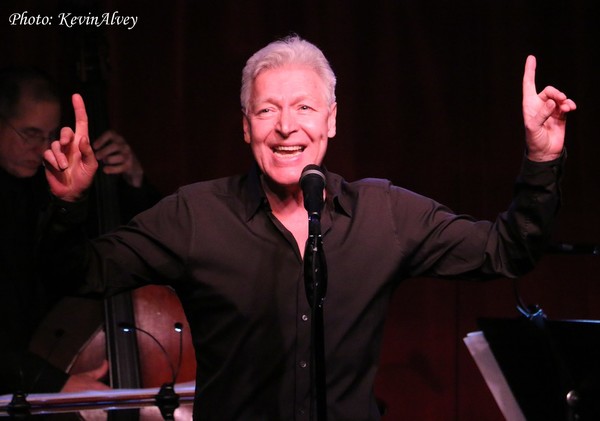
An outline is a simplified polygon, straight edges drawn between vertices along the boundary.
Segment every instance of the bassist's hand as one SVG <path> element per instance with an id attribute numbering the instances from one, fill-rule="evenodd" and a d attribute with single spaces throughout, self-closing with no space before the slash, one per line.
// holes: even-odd
<path id="1" fill-rule="evenodd" d="M 61 390 L 62 393 L 83 391 L 90 390 L 106 390 L 111 388 L 99 380 L 107 375 L 109 367 L 109 363 L 105 360 L 99 367 L 89 371 L 77 374 L 71 375 Z"/>
<path id="2" fill-rule="evenodd" d="M 74 94 L 72 99 L 75 115 L 75 131 L 68 127 L 62 128 L 59 140 L 52 142 L 49 149 L 44 152 L 44 161 L 46 176 L 52 193 L 59 198 L 66 201 L 76 201 L 81 198 L 92 183 L 94 175 L 98 167 L 98 163 L 94 155 L 89 139 L 87 114 L 82 97 L 78 94 Z"/>

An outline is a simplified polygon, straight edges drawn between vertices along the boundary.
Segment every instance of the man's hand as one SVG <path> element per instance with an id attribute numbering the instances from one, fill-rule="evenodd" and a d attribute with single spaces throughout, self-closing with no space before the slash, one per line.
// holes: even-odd
<path id="1" fill-rule="evenodd" d="M 529 56 L 526 61 L 523 79 L 523 115 L 526 134 L 527 154 L 528 158 L 534 161 L 547 161 L 555 159 L 561 155 L 564 145 L 566 118 L 567 113 L 576 109 L 576 104 L 563 93 L 555 88 L 550 86 L 546 87 L 538 94 L 536 90 L 535 81 L 536 60 L 534 56 Z"/>
<path id="2" fill-rule="evenodd" d="M 107 174 L 120 174 L 128 184 L 134 187 L 141 187 L 143 179 L 143 171 L 142 166 L 129 145 L 123 137 L 114 131 L 109 130 L 105 132 L 97 139 L 93 143 L 93 147 L 97 160 L 101 161 L 103 165 L 103 172 Z"/>
<path id="3" fill-rule="evenodd" d="M 82 97 L 78 94 L 74 94 L 72 99 L 75 115 L 75 131 L 68 127 L 62 128 L 59 140 L 52 142 L 49 149 L 43 153 L 46 176 L 52 193 L 59 198 L 66 201 L 77 201 L 92 184 L 94 175 L 98 165 L 89 141 L 88 128 L 88 121 L 84 103 Z"/>
<path id="4" fill-rule="evenodd" d="M 61 390 L 61 392 L 65 393 L 92 390 L 106 390 L 111 388 L 100 381 L 108 372 L 109 367 L 108 363 L 105 359 L 101 365 L 101 366 L 89 371 L 83 373 L 71 375 Z"/>

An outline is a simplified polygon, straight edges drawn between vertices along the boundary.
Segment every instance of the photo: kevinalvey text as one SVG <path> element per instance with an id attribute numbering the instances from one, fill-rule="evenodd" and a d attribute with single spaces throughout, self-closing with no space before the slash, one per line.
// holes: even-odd
<path id="1" fill-rule="evenodd" d="M 16 12 L 9 15 L 9 24 L 13 26 L 51 26 L 55 24 L 69 28 L 77 26 L 122 26 L 130 30 L 134 28 L 138 21 L 138 16 L 128 16 L 120 15 L 118 11 L 99 13 L 101 14 L 93 14 L 90 12 L 86 15 L 78 15 L 68 12 L 63 12 L 59 13 L 55 16 L 49 15 L 31 14 L 27 11 Z"/>

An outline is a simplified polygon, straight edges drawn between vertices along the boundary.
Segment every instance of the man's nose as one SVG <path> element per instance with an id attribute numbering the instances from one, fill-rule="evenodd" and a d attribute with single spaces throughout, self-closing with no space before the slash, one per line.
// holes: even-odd
<path id="1" fill-rule="evenodd" d="M 284 108 L 280 112 L 276 128 L 279 133 L 285 138 L 289 137 L 292 133 L 296 131 L 297 127 L 297 122 L 291 110 Z"/>
<path id="2" fill-rule="evenodd" d="M 40 141 L 35 142 L 30 145 L 35 151 L 40 153 L 41 154 L 47 149 L 50 147 L 50 143 L 55 139 L 50 140 L 52 136 L 48 136 L 48 137 L 38 140 Z"/>

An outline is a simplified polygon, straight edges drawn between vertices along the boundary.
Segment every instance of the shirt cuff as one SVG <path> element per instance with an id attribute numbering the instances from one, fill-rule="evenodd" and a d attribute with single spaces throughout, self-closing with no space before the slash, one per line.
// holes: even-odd
<path id="1" fill-rule="evenodd" d="M 62 224 L 74 225 L 75 224 L 81 224 L 85 222 L 87 216 L 88 206 L 88 202 L 87 198 L 74 202 L 70 202 L 62 200 L 57 197 L 53 196 L 50 204 L 51 210 L 51 214 L 53 214 L 56 221 Z"/>

